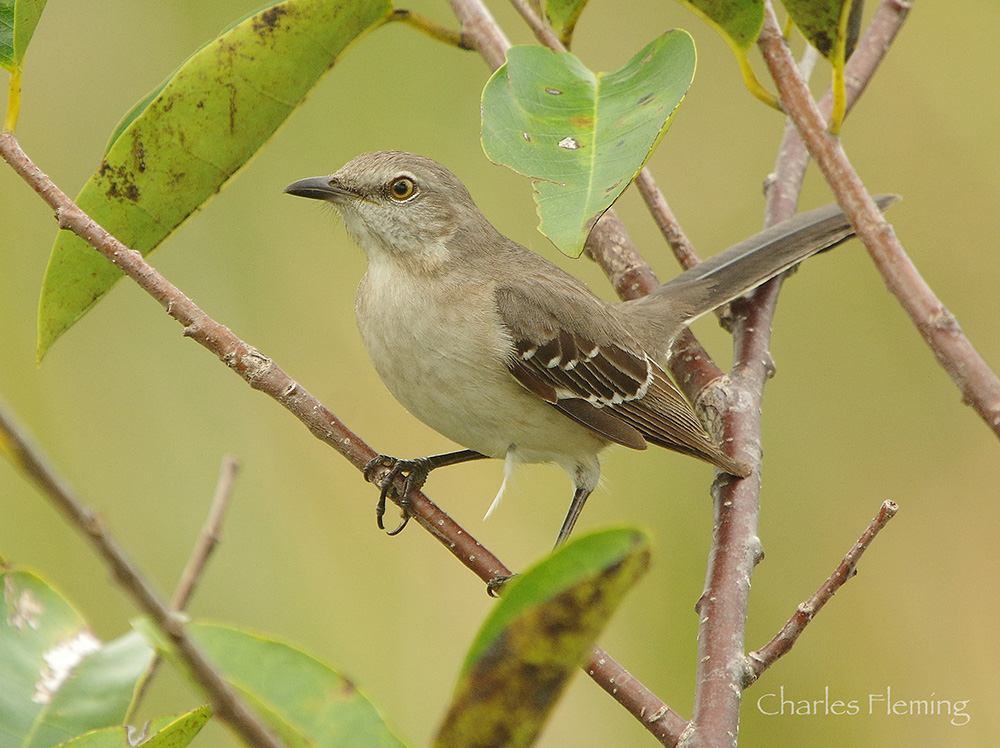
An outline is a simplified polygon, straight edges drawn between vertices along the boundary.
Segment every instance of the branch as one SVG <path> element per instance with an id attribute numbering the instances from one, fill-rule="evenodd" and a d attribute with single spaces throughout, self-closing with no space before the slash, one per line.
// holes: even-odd
<path id="1" fill-rule="evenodd" d="M 73 231 L 116 265 L 144 290 L 160 302 L 168 314 L 184 326 L 184 334 L 215 354 L 254 388 L 268 394 L 299 419 L 320 440 L 332 447 L 360 470 L 377 454 L 317 400 L 269 359 L 211 318 L 147 263 L 140 253 L 129 249 L 90 218 L 27 157 L 12 134 L 0 134 L 0 155 L 55 210 L 60 227 Z M 511 570 L 421 492 L 413 491 L 408 495 L 410 515 L 485 583 L 511 574 Z M 601 650 L 586 667 L 601 686 L 610 691 L 617 686 L 601 679 L 626 671 Z M 649 699 L 644 704 L 650 713 L 668 709 L 664 703 L 656 699 L 654 709 Z M 642 712 L 636 712 L 635 717 L 643 719 Z"/>
<path id="2" fill-rule="evenodd" d="M 600 647 L 594 646 L 590 660 L 584 667 L 590 677 L 627 710 L 636 717 L 645 728 L 665 746 L 675 746 L 683 733 L 688 727 L 687 721 L 664 703 L 625 669 L 611 658 Z"/>
<path id="3" fill-rule="evenodd" d="M 686 270 L 697 266 L 701 260 L 668 205 L 665 198 L 656 184 L 651 172 L 644 166 L 634 182 L 649 211 L 661 233 L 674 253 L 681 267 Z"/>
<path id="4" fill-rule="evenodd" d="M 140 253 L 128 248 L 89 217 L 28 158 L 12 135 L 0 133 L 0 155 L 54 209 L 61 228 L 71 230 L 90 244 L 161 304 L 170 316 L 184 326 L 184 334 L 213 353 L 252 387 L 272 397 L 299 419 L 316 437 L 333 448 L 360 470 L 377 454 L 302 386 L 290 377 L 273 361 L 210 317 L 191 300 L 147 263 Z M 509 570 L 470 535 L 419 491 L 409 495 L 413 517 L 437 538 L 459 559 L 485 581 L 510 574 Z"/>
<path id="5" fill-rule="evenodd" d="M 86 538 L 111 571 L 113 577 L 140 610 L 144 612 L 171 642 L 208 698 L 215 713 L 250 745 L 268 748 L 283 748 L 282 744 L 244 703 L 188 636 L 182 620 L 159 596 L 107 531 L 99 515 L 80 501 L 68 484 L 50 467 L 40 452 L 31 443 L 25 432 L 14 421 L 0 402 L 0 433 L 15 463 Z"/>
<path id="6" fill-rule="evenodd" d="M 685 746 L 712 746 L 735 745 L 742 691 L 746 675 L 746 661 L 743 655 L 752 570 L 762 556 L 758 537 L 760 453 L 736 455 L 756 468 L 749 479 L 733 482 L 721 475 L 715 486 L 715 529 L 704 591 L 697 608 L 702 622 L 699 633 L 699 664 L 692 724 L 697 727 L 686 737 Z M 720 402 L 741 404 L 724 418 L 723 439 L 741 446 L 761 445 L 761 419 L 764 383 L 774 370 L 768 351 L 773 317 L 782 280 L 781 276 L 762 286 L 751 298 L 733 303 L 735 347 L 733 374 L 721 387 L 726 391 Z M 794 170 L 786 162 L 794 159 L 794 150 L 782 146 L 771 181 L 766 224 L 771 225 L 793 215 L 801 180 L 791 180 L 784 176 Z M 861 66 L 860 61 L 884 54 L 895 33 L 885 36 L 879 24 L 867 29 L 862 46 L 871 51 L 878 47 L 878 55 L 864 53 L 851 71 L 855 99 L 875 70 L 876 64 Z M 813 102 L 778 30 L 772 25 L 767 45 L 781 48 L 785 75 L 794 75 L 801 84 L 803 101 Z M 781 81 L 777 82 L 783 106 L 790 108 Z"/>
<path id="7" fill-rule="evenodd" d="M 228 506 L 236 473 L 239 468 L 239 462 L 233 456 L 225 456 L 223 460 L 213 499 L 204 525 L 169 604 L 171 610 L 176 614 L 184 611 L 203 572 L 210 556 L 220 539 L 222 521 Z M 126 722 L 137 712 L 160 666 L 162 659 L 158 653 L 153 657 L 140 682 L 126 718 Z"/>
<path id="8" fill-rule="evenodd" d="M 512 4 L 522 17 L 540 43 L 556 51 L 567 51 L 565 47 L 549 24 L 545 22 L 525 0 L 510 0 Z"/>
<path id="9" fill-rule="evenodd" d="M 789 651 L 815 616 L 840 588 L 857 573 L 857 563 L 877 535 L 896 514 L 899 508 L 894 501 L 885 501 L 876 516 L 836 569 L 812 597 L 799 605 L 795 613 L 776 636 L 762 648 L 747 655 L 746 672 L 743 687 L 747 687 L 757 680 L 763 672 Z"/>
<path id="10" fill-rule="evenodd" d="M 185 609 L 192 595 L 198 581 L 212 552 L 220 540 L 222 520 L 227 510 L 235 479 L 241 463 L 234 457 L 226 455 L 223 459 L 215 491 L 208 515 L 169 605 L 173 611 L 181 611 Z"/>
<path id="11" fill-rule="evenodd" d="M 906 0 L 883 0 L 877 8 L 867 29 L 845 67 L 846 97 L 846 114 L 850 112 L 878 68 L 907 17 L 909 4 Z M 767 182 L 768 215 L 788 217 L 794 213 L 806 169 L 810 160 L 809 154 L 793 122 L 788 120 L 779 150 L 775 170 Z M 834 102 L 832 88 L 828 88 L 817 105 L 824 119 L 829 120 Z M 815 49 L 810 46 L 807 51 Z"/>
<path id="12" fill-rule="evenodd" d="M 765 24 L 759 42 L 769 69 L 778 87 L 782 102 L 812 157 L 816 162 L 865 246 L 888 289 L 897 299 L 941 365 L 961 391 L 964 401 L 970 404 L 996 435 L 1000 438 L 1000 382 L 962 332 L 956 319 L 937 298 L 908 257 L 891 227 L 881 215 L 843 150 L 839 140 L 827 133 L 825 121 L 797 70 L 780 33 L 773 10 L 768 2 L 766 6 Z M 909 3 L 896 0 L 887 6 L 903 18 L 909 7 Z"/>

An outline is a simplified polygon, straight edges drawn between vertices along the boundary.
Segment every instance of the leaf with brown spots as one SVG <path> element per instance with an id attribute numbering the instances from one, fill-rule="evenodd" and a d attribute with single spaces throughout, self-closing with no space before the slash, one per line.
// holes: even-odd
<path id="1" fill-rule="evenodd" d="M 114 130 L 101 164 L 76 198 L 79 206 L 124 243 L 146 256 L 207 202 L 265 144 L 352 41 L 387 19 L 392 9 L 388 0 L 286 0 L 257 12 L 230 27 L 191 56 L 161 85 L 132 108 Z M 40 300 L 38 356 L 40 361 L 55 340 L 90 308 L 121 278 L 121 272 L 74 234 L 63 231 L 57 236 L 45 276 Z"/>
<path id="2" fill-rule="evenodd" d="M 558 31 L 560 40 L 566 47 L 570 47 L 573 32 L 576 24 L 588 0 L 547 0 L 544 4 L 544 10 L 546 18 L 552 27 Z"/>
<path id="3" fill-rule="evenodd" d="M 830 130 L 834 135 L 839 132 L 846 110 L 846 95 L 844 73 L 845 61 L 851 56 L 859 36 L 864 0 L 782 0 L 791 19 L 810 43 L 830 62 L 833 68 L 833 84 L 834 102 Z"/>
<path id="4" fill-rule="evenodd" d="M 451 706 L 434 743 L 435 748 L 488 747 L 518 748 L 532 744 L 569 680 L 628 591 L 647 569 L 649 561 L 648 542 L 644 535 L 633 529 L 613 529 L 577 538 L 528 571 L 507 583 L 501 602 L 485 622 L 467 656 Z"/>

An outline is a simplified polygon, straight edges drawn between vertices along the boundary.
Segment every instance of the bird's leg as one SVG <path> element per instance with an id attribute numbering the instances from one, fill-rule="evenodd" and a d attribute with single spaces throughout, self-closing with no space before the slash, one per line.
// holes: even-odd
<path id="1" fill-rule="evenodd" d="M 388 467 L 388 471 L 378 483 L 380 487 L 380 496 L 375 510 L 378 528 L 384 530 L 383 518 L 386 507 L 386 501 L 396 484 L 396 479 L 403 475 L 404 480 L 401 492 L 396 491 L 404 517 L 396 528 L 387 533 L 394 536 L 402 531 L 409 521 L 408 504 L 408 497 L 411 491 L 421 489 L 431 471 L 437 468 L 469 461 L 486 458 L 486 455 L 470 450 L 461 450 L 455 452 L 410 460 L 404 460 L 381 454 L 369 461 L 363 469 L 364 478 L 369 482 L 375 483 L 377 470 Z"/>
<path id="2" fill-rule="evenodd" d="M 576 487 L 574 494 L 569 510 L 558 535 L 554 548 L 558 548 L 567 540 L 573 529 L 586 501 L 592 492 L 592 489 L 581 487 Z"/>

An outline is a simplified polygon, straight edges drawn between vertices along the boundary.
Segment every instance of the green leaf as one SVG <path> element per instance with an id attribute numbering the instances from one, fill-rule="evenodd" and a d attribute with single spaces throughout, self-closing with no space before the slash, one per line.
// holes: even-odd
<path id="1" fill-rule="evenodd" d="M 3 131 L 11 134 L 15 130 L 20 110 L 23 61 L 29 43 L 45 6 L 47 0 L 0 0 L 0 66 L 11 72 L 8 88 L 7 108 L 4 119 Z"/>
<path id="2" fill-rule="evenodd" d="M 846 92 L 844 76 L 844 68 L 856 45 L 860 30 L 863 0 L 782 0 L 790 17 L 806 38 L 833 66 L 833 87 L 834 101 L 830 129 L 831 133 L 838 134 L 846 113 Z"/>
<path id="3" fill-rule="evenodd" d="M 434 744 L 438 748 L 493 745 L 514 748 L 531 745 L 567 683 L 630 588 L 647 569 L 649 561 L 648 542 L 644 535 L 632 529 L 614 529 L 577 538 L 507 585 L 501 601 L 483 625 L 466 658 L 451 706 Z"/>
<path id="4" fill-rule="evenodd" d="M 14 69 L 14 8 L 15 0 L 0 0 L 0 66 L 9 71 Z"/>
<path id="5" fill-rule="evenodd" d="M 764 103 L 774 108 L 779 108 L 776 97 L 764 88 L 757 79 L 749 59 L 749 51 L 756 41 L 762 28 L 764 16 L 764 7 L 763 0 L 677 0 L 683 5 L 687 7 L 712 27 L 728 44 L 736 57 L 746 86 L 751 93 Z"/>
<path id="6" fill-rule="evenodd" d="M 0 626 L 0 748 L 45 748 L 56 745 L 88 731 L 121 724 L 125 718 L 137 684 L 152 658 L 152 651 L 134 631 L 109 643 L 102 643 L 91 633 L 82 617 L 62 596 L 37 576 L 26 571 L 8 570 L 0 574 L 4 597 Z"/>
<path id="7" fill-rule="evenodd" d="M 213 663 L 285 743 L 292 748 L 299 746 L 314 748 L 404 748 L 404 744 L 390 730 L 371 702 L 349 680 L 318 660 L 287 644 L 219 624 L 191 623 L 186 629 Z M 172 656 L 172 649 L 146 621 L 140 621 L 135 626 L 147 637 Z"/>
<path id="8" fill-rule="evenodd" d="M 545 15 L 551 26 L 558 32 L 560 39 L 565 46 L 569 47 L 575 26 L 588 0 L 547 0 L 545 4 Z"/>
<path id="9" fill-rule="evenodd" d="M 539 46 L 516 46 L 507 51 L 507 62 L 487 81 L 482 100 L 482 144 L 488 158 L 535 179 L 535 196 L 541 221 L 539 228 L 563 253 L 578 257 L 594 224 L 634 179 L 662 137 L 692 80 L 696 59 L 693 41 L 686 32 L 674 29 L 651 41 L 618 72 L 593 74 L 570 52 L 555 52 Z"/>
<path id="10" fill-rule="evenodd" d="M 12 72 L 22 64 L 29 43 L 46 4 L 46 0 L 0 0 L 0 66 Z"/>
<path id="11" fill-rule="evenodd" d="M 825 57 L 832 62 L 841 53 L 845 59 L 849 58 L 857 41 L 864 0 L 786 0 L 782 1 L 792 20 L 811 44 Z"/>
<path id="12" fill-rule="evenodd" d="M 131 110 L 114 133 L 101 165 L 76 198 L 79 206 L 124 243 L 146 256 L 219 191 L 228 179 L 260 149 L 352 42 L 387 18 L 392 9 L 388 0 L 286 0 L 255 13 L 197 51 L 160 87 Z M 58 338 L 120 279 L 121 272 L 72 233 L 62 230 L 55 241 L 43 284 L 39 313 L 39 361 Z"/>
<path id="13" fill-rule="evenodd" d="M 164 717 L 153 720 L 147 732 L 149 737 L 135 734 L 135 729 L 122 726 L 111 727 L 87 733 L 62 744 L 61 748 L 135 748 L 140 739 L 143 748 L 183 748 L 191 742 L 212 715 L 212 710 L 207 705 L 178 717 Z"/>
<path id="14" fill-rule="evenodd" d="M 764 16 L 764 7 L 763 0 L 678 0 L 681 4 L 686 6 L 715 28 L 731 47 L 747 50 L 756 42 L 762 28 Z"/>

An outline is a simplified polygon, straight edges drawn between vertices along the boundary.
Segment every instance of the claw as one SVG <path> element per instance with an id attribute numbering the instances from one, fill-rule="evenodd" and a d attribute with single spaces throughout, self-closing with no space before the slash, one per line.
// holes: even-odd
<path id="1" fill-rule="evenodd" d="M 487 590 L 487 594 L 491 597 L 495 598 L 499 597 L 499 594 L 504 585 L 516 575 L 512 574 L 493 577 L 488 581 L 486 586 Z"/>
<path id="2" fill-rule="evenodd" d="M 403 460 L 384 455 L 378 455 L 367 463 L 363 469 L 363 475 L 368 482 L 375 483 L 375 474 L 378 469 L 389 467 L 388 471 L 379 482 L 380 493 L 376 508 L 376 519 L 379 529 L 385 530 L 383 518 L 390 493 L 397 495 L 403 518 L 398 526 L 386 534 L 391 536 L 399 533 L 404 529 L 410 518 L 407 508 L 409 504 L 408 497 L 411 491 L 420 489 L 426 480 L 432 466 L 426 457 L 412 460 Z M 396 489 L 396 481 L 401 475 L 405 477 L 401 492 Z"/>

